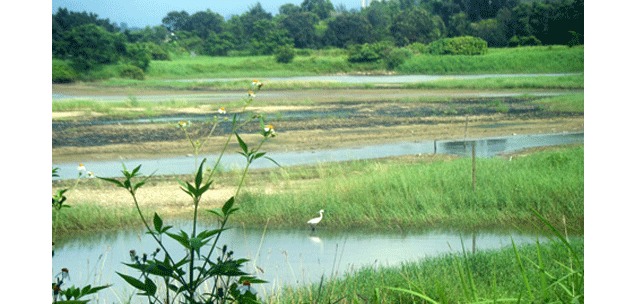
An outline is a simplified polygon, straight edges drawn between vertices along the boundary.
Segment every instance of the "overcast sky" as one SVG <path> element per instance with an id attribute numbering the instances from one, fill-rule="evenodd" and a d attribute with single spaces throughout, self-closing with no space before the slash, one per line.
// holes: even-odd
<path id="1" fill-rule="evenodd" d="M 120 24 L 125 23 L 130 27 L 160 26 L 162 18 L 172 11 L 185 11 L 191 14 L 209 9 L 214 12 L 219 14 L 227 19 L 232 15 L 238 15 L 243 13 L 260 2 L 264 10 L 276 15 L 280 6 L 289 3 L 300 5 L 304 0 L 242 0 L 221 0 L 217 1 L 191 0 L 52 0 L 52 14 L 56 13 L 59 8 L 66 8 L 70 11 L 94 13 L 101 19 L 109 19 L 111 23 Z M 361 0 L 331 0 L 334 6 L 344 5 L 347 10 L 354 9 L 359 10 L 361 6 Z"/>

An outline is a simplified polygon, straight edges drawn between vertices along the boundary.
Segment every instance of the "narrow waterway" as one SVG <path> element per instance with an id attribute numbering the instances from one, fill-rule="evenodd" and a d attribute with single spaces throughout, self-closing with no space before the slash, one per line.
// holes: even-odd
<path id="1" fill-rule="evenodd" d="M 560 133 L 556 134 L 517 135 L 502 137 L 460 140 L 421 141 L 374 145 L 360 147 L 291 152 L 271 152 L 266 154 L 283 167 L 345 161 L 371 159 L 395 156 L 426 154 L 447 154 L 463 156 L 471 156 L 471 147 L 474 142 L 477 157 L 490 157 L 529 148 L 578 143 L 584 143 L 584 133 Z M 166 175 L 176 175 L 195 173 L 196 161 L 192 156 L 178 156 L 161 158 L 100 161 L 84 161 L 83 163 L 88 170 L 101 177 L 120 177 L 124 165 L 129 170 L 141 165 L 143 174 Z M 229 170 L 244 168 L 246 162 L 243 156 L 236 153 L 231 153 L 223 156 L 221 163 L 222 168 Z M 77 162 L 72 163 L 53 163 L 53 168 L 59 168 L 59 176 L 53 179 L 72 179 L 77 178 Z M 262 158 L 252 163 L 250 168 L 254 169 L 265 168 L 274 168 L 276 164 L 266 159 Z M 199 163 L 204 158 L 215 161 L 218 155 L 208 154 L 198 156 Z"/>
<path id="2" fill-rule="evenodd" d="M 257 286 L 261 295 L 279 291 L 282 286 L 296 286 L 319 282 L 321 278 L 327 279 L 344 275 L 364 267 L 398 266 L 402 263 L 464 251 L 498 249 L 511 245 L 512 240 L 518 245 L 538 241 L 546 241 L 545 237 L 533 234 L 514 231 L 484 231 L 466 232 L 446 230 L 419 230 L 415 231 L 374 233 L 361 231 L 335 231 L 319 228 L 313 232 L 307 227 L 303 229 L 290 230 L 252 229 L 235 228 L 228 230 L 222 235 L 219 246 L 227 245 L 236 258 L 246 258 L 250 259 L 243 270 L 269 282 Z M 121 263 L 130 263 L 130 250 L 135 250 L 140 257 L 143 253 L 151 254 L 158 246 L 142 229 L 131 229 L 114 232 L 98 233 L 57 242 L 53 261 L 53 276 L 63 267 L 69 268 L 73 284 L 84 285 L 114 284 L 112 288 L 100 292 L 100 298 L 110 299 L 107 303 L 112 303 L 115 298 L 126 298 L 135 291 L 115 273 L 118 272 L 137 277 L 137 272 Z M 175 241 L 165 238 L 168 251 L 180 258 L 183 250 Z M 166 223 L 188 232 L 190 226 L 183 224 Z M 201 252 L 208 252 L 209 246 Z M 217 250 L 213 257 L 219 256 Z M 157 257 L 164 257 L 161 252 Z"/>

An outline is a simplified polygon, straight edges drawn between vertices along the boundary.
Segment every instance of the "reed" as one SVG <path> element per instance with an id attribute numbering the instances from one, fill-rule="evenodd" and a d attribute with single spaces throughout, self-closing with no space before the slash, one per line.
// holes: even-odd
<path id="1" fill-rule="evenodd" d="M 342 229 L 355 228 L 378 229 L 409 229 L 417 227 L 501 227 L 505 228 L 533 226 L 537 221 L 531 209 L 535 209 L 552 221 L 566 215 L 572 232 L 583 232 L 584 204 L 584 155 L 582 145 L 552 151 L 545 151 L 509 160 L 500 158 L 486 159 L 477 159 L 477 178 L 476 191 L 472 191 L 471 159 L 463 159 L 426 163 L 383 163 L 371 161 L 362 161 L 344 165 L 314 168 L 312 172 L 272 172 L 269 178 L 283 185 L 288 185 L 288 189 L 274 194 L 266 194 L 262 192 L 247 192 L 244 196 L 241 210 L 234 220 L 258 226 L 268 222 L 270 226 L 297 227 L 305 224 L 305 218 L 321 209 L 325 210 L 323 229 Z M 299 186 L 291 181 L 299 178 L 311 179 Z"/>
<path id="2" fill-rule="evenodd" d="M 583 264 L 572 267 L 565 267 L 572 256 L 584 254 L 584 243 L 582 238 L 576 238 L 565 244 L 558 241 L 530 244 L 517 247 L 509 247 L 498 250 L 477 251 L 473 253 L 448 254 L 438 257 L 405 263 L 395 267 L 366 267 L 337 279 L 333 279 L 303 287 L 283 289 L 277 297 L 275 303 L 329 303 L 339 300 L 339 303 L 490 303 L 498 302 L 533 303 L 569 302 L 583 299 L 583 285 L 576 286 L 576 296 L 571 296 L 560 284 L 567 285 L 572 279 L 583 280 Z M 316 301 L 318 294 L 323 295 L 321 301 Z"/>

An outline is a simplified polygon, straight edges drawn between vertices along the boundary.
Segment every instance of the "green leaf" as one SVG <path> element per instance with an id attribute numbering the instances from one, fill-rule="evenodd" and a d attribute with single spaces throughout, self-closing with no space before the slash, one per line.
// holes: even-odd
<path id="1" fill-rule="evenodd" d="M 395 287 L 383 287 L 386 289 L 401 292 L 410 294 L 420 298 L 425 301 L 427 301 L 431 303 L 440 303 L 436 301 L 425 295 L 411 290 Z"/>
<path id="2" fill-rule="evenodd" d="M 137 279 L 133 277 L 116 272 L 119 276 L 123 278 L 127 283 L 136 288 L 140 290 L 146 291 L 146 284 Z"/>
<path id="3" fill-rule="evenodd" d="M 269 157 L 264 157 L 269 160 L 279 167 L 283 167 L 273 159 Z"/>
<path id="4" fill-rule="evenodd" d="M 160 233 L 162 232 L 163 225 L 163 221 L 159 215 L 155 212 L 154 214 L 153 221 L 155 230 Z"/>
<path id="5" fill-rule="evenodd" d="M 202 184 L 203 172 L 203 167 L 206 160 L 206 158 L 204 158 L 201 163 L 198 170 L 195 178 L 195 182 L 196 188 L 200 188 L 201 182 Z"/>
<path id="6" fill-rule="evenodd" d="M 123 183 L 118 180 L 110 178 L 97 177 L 100 179 L 114 184 L 122 188 L 126 188 L 123 184 Z"/>
<path id="7" fill-rule="evenodd" d="M 238 141 L 241 148 L 245 154 L 249 154 L 248 147 L 247 145 L 241 138 L 238 134 L 239 133 L 235 133 L 236 136 Z"/>
<path id="8" fill-rule="evenodd" d="M 226 216 L 228 215 L 232 208 L 234 203 L 234 197 L 232 196 L 233 197 L 229 198 L 223 206 L 222 209 L 223 214 Z"/>
<path id="9" fill-rule="evenodd" d="M 180 234 L 169 233 L 165 233 L 173 239 L 180 243 L 183 246 L 188 249 L 190 249 L 190 244 L 188 235 L 182 230 L 181 229 Z"/>

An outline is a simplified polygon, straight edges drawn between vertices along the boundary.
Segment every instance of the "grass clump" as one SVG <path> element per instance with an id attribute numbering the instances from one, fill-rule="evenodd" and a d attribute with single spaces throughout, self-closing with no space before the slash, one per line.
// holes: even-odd
<path id="1" fill-rule="evenodd" d="M 584 243 L 580 237 L 565 244 L 555 241 L 525 245 L 498 250 L 478 251 L 474 253 L 453 254 L 412 262 L 405 263 L 398 267 L 367 267 L 338 279 L 325 281 L 305 287 L 283 289 L 277 303 L 321 302 L 339 301 L 341 303 L 424 303 L 468 303 L 521 302 L 542 303 L 583 301 L 583 264 L 572 264 L 571 257 L 583 255 Z"/>
<path id="2" fill-rule="evenodd" d="M 274 194 L 255 192 L 245 194 L 242 211 L 238 213 L 235 220 L 256 225 L 264 225 L 268 220 L 269 226 L 296 227 L 305 223 L 289 221 L 290 218 L 303 218 L 322 209 L 326 210 L 322 225 L 327 229 L 365 228 L 370 229 L 408 229 L 418 227 L 485 228 L 492 227 L 532 227 L 536 221 L 531 209 L 536 210 L 552 221 L 566 216 L 573 231 L 582 232 L 584 213 L 584 180 L 583 147 L 577 146 L 558 150 L 541 152 L 509 160 L 498 158 L 476 160 L 476 191 L 472 190 L 470 158 L 431 163 L 385 164 L 369 161 L 362 161 L 351 167 L 344 165 L 339 169 L 324 171 L 301 187 L 296 187 L 290 183 L 291 189 Z"/>

